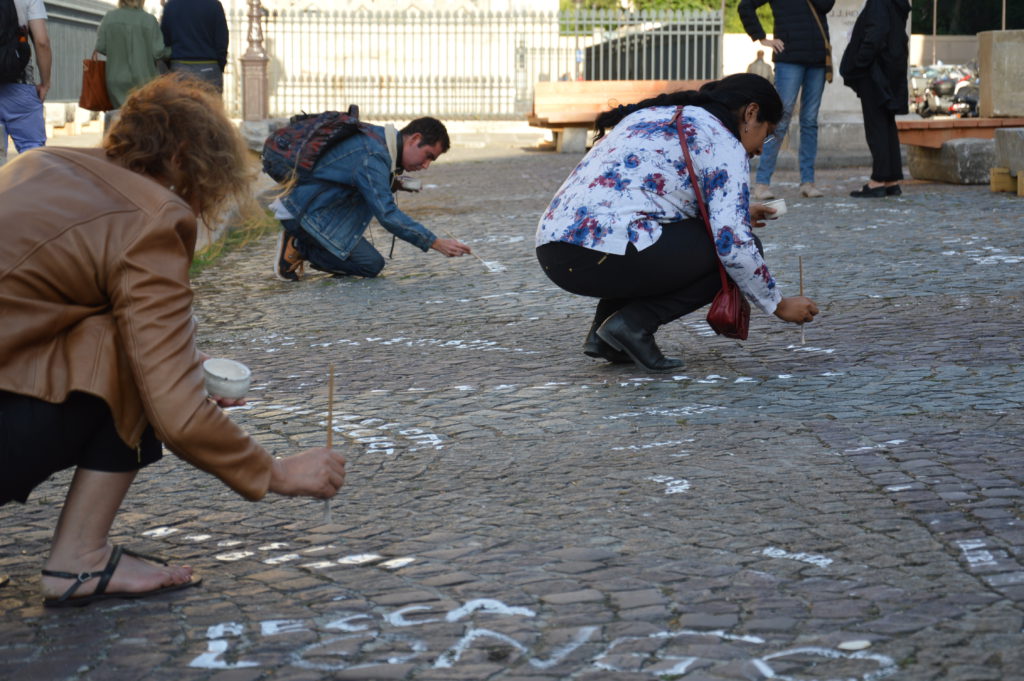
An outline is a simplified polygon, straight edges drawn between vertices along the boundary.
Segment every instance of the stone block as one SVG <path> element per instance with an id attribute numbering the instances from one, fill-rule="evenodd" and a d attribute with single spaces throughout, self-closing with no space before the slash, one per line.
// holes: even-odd
<path id="1" fill-rule="evenodd" d="M 1024 116 L 1024 30 L 978 32 L 980 85 L 979 111 L 981 117 L 995 117 Z"/>
<path id="2" fill-rule="evenodd" d="M 999 128 L 994 131 L 995 149 L 995 166 L 1009 170 L 1010 175 L 1017 176 L 1020 171 L 1024 169 L 1024 126 L 1015 128 Z"/>
<path id="3" fill-rule="evenodd" d="M 588 129 L 581 127 L 567 127 L 556 133 L 556 150 L 560 153 L 573 153 L 582 154 L 586 152 L 588 139 Z"/>
<path id="4" fill-rule="evenodd" d="M 946 182 L 956 184 L 988 184 L 990 180 L 990 170 L 995 164 L 995 141 L 976 138 L 963 138 L 946 141 L 940 149 L 915 146 L 908 147 L 907 164 L 911 174 L 916 179 Z"/>

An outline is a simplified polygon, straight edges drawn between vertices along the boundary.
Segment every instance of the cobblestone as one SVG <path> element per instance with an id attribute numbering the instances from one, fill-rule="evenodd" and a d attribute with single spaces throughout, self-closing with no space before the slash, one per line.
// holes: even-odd
<path id="1" fill-rule="evenodd" d="M 856 202 L 845 194 L 864 182 L 858 170 L 820 172 L 826 200 L 800 199 L 795 174 L 780 174 L 790 214 L 761 231 L 771 268 L 785 292 L 797 290 L 797 256 L 804 256 L 805 289 L 823 308 L 801 345 L 799 330 L 755 312 L 747 343 L 714 337 L 698 312 L 661 330 L 658 342 L 687 364 L 675 375 L 655 375 L 591 360 L 579 352 L 593 303 L 561 292 L 543 277 L 532 254 L 535 220 L 575 161 L 557 154 L 455 150 L 423 176 L 427 189 L 400 202 L 436 232 L 450 231 L 506 271 L 490 273 L 475 258 L 447 259 L 398 243 L 382 279 L 336 279 L 316 274 L 295 285 L 271 277 L 272 237 L 241 247 L 195 279 L 196 310 L 203 350 L 243 361 L 255 371 L 250 403 L 232 416 L 280 455 L 325 441 L 327 364 L 337 366 L 334 439 L 349 456 L 349 479 L 325 525 L 320 502 L 278 497 L 252 505 L 170 455 L 141 474 L 113 531 L 117 542 L 193 565 L 205 579 L 202 588 L 139 602 L 107 602 L 66 613 L 41 609 L 37 577 L 68 478 L 65 472 L 39 488 L 26 505 L 1 507 L 0 566 L 13 580 L 0 591 L 0 677 L 14 679 L 152 679 L 218 681 L 342 679 L 647 681 L 794 678 L 921 681 L 1024 680 L 1024 460 L 1021 456 L 1024 391 L 1020 274 L 1024 245 L 1021 199 L 978 187 L 907 182 L 903 198 Z M 869 640 L 861 653 L 842 652 L 841 641 Z M 386 253 L 391 237 L 377 227 L 372 237 Z"/>

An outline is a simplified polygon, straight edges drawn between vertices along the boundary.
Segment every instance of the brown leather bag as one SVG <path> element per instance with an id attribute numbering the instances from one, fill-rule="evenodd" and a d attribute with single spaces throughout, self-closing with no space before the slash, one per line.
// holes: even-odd
<path id="1" fill-rule="evenodd" d="M 750 305 L 738 287 L 727 274 L 721 261 L 716 255 L 721 281 L 721 288 L 712 301 L 706 320 L 710 327 L 719 335 L 741 340 L 746 340 L 748 336 L 750 311 Z M 698 207 L 713 247 L 714 247 L 714 235 L 711 228 L 710 221 L 700 185 L 692 163 L 682 127 L 682 107 L 678 107 L 675 116 L 676 128 Z"/>
<path id="2" fill-rule="evenodd" d="M 87 110 L 104 112 L 115 108 L 110 100 L 105 79 L 105 61 L 97 59 L 84 59 L 83 64 L 83 72 L 81 93 L 79 101 L 79 106 Z"/>

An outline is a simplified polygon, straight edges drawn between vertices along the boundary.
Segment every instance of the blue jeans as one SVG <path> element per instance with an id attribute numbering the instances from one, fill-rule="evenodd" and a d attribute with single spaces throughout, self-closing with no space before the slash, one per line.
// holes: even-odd
<path id="1" fill-rule="evenodd" d="M 204 62 L 187 62 L 171 60 L 169 69 L 173 72 L 181 72 L 190 74 L 214 86 L 218 92 L 223 92 L 223 74 L 218 63 L 214 61 Z"/>
<path id="2" fill-rule="evenodd" d="M 775 132 L 775 141 L 764 145 L 756 175 L 756 183 L 769 185 L 776 166 L 779 149 L 785 138 L 801 89 L 799 160 L 801 184 L 814 182 L 814 166 L 817 154 L 818 114 L 825 82 L 825 68 L 781 62 L 775 62 L 775 86 L 783 102 L 783 114 Z"/>
<path id="3" fill-rule="evenodd" d="M 0 142 L 0 155 L 6 156 L 7 148 L 7 134 L 14 141 L 15 147 L 19 153 L 34 148 L 44 146 L 46 141 L 45 121 L 42 104 L 34 84 L 5 83 L 0 85 L 0 127 L 6 128 L 6 134 Z"/>
<path id="4" fill-rule="evenodd" d="M 377 276 L 386 264 L 384 258 L 365 238 L 361 236 L 347 258 L 340 258 L 324 247 L 313 237 L 305 232 L 298 220 L 282 220 L 282 225 L 287 233 L 295 238 L 295 245 L 301 256 L 315 269 L 337 275 L 351 275 L 371 278 Z"/>

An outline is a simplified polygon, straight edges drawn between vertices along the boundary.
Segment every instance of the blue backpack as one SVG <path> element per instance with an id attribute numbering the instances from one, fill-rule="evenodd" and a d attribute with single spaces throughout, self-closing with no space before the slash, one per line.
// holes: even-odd
<path id="1" fill-rule="evenodd" d="M 295 179 L 302 180 L 309 176 L 321 155 L 338 143 L 358 133 L 369 134 L 378 138 L 368 127 L 359 122 L 357 105 L 351 105 L 346 113 L 329 111 L 318 114 L 304 114 L 293 116 L 287 125 L 275 131 L 266 139 L 261 156 L 264 172 L 277 182 L 282 183 Z"/>

